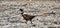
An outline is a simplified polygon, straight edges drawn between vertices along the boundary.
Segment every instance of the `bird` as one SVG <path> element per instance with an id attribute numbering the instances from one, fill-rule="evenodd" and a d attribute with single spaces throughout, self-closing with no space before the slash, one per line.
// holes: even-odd
<path id="1" fill-rule="evenodd" d="M 36 15 L 32 15 L 24 14 L 24 10 L 23 9 L 19 9 L 19 11 L 23 12 L 21 14 L 24 19 L 25 20 L 27 21 L 25 23 L 27 24 L 28 21 L 32 22 L 30 23 L 33 24 L 32 21 L 33 18 L 37 16 L 42 16 L 43 14 L 38 15 L 40 14 Z"/>

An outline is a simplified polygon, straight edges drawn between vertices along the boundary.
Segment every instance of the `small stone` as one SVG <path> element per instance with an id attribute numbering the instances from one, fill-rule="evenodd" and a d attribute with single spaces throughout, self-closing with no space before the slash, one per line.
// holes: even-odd
<path id="1" fill-rule="evenodd" d="M 37 25 L 34 24 L 31 26 L 35 27 Z"/>

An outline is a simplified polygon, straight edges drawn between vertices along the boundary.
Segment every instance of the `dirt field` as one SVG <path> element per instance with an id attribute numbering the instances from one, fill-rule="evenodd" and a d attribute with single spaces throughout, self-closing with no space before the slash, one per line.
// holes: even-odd
<path id="1" fill-rule="evenodd" d="M 59 25 L 60 27 L 60 2 L 56 1 L 33 1 L 35 0 L 31 1 L 27 0 L 28 1 L 24 0 L 25 1 L 21 0 L 22 1 L 18 0 L 20 1 L 0 1 L 0 28 L 60 28 Z M 26 22 L 23 18 L 20 13 L 22 13 L 18 10 L 21 8 L 24 9 L 24 12 L 30 15 L 33 15 L 43 13 L 49 13 L 53 11 L 55 14 L 56 15 L 52 14 L 47 14 L 44 16 L 37 16 L 32 20 L 33 24 L 31 24 L 29 20 L 26 25 L 26 23 L 23 22 Z M 25 5 L 26 4 L 28 5 Z M 37 19 L 38 19 L 38 20 L 37 21 Z"/>

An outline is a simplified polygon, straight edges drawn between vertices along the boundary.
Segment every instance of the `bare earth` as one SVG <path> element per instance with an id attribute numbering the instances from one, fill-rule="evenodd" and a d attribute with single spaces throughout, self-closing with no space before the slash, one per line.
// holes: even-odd
<path id="1" fill-rule="evenodd" d="M 25 1 L 21 0 L 23 1 L 0 1 L 0 28 L 60 28 L 60 3 L 57 1 Z M 26 25 L 25 23 L 23 23 L 27 21 L 23 20 L 23 17 L 21 15 L 19 10 L 20 8 L 24 9 L 24 12 L 30 15 L 34 15 L 40 13 L 51 13 L 49 12 L 53 11 L 57 14 L 56 15 L 50 14 L 51 15 L 48 14 L 44 16 L 38 16 L 36 17 L 32 20 L 33 24 L 31 24 L 29 20 Z M 26 4 L 27 4 L 26 6 L 22 6 Z M 38 20 L 37 21 L 37 19 L 38 19 Z M 35 25 L 35 26 L 34 27 L 34 25 Z"/>

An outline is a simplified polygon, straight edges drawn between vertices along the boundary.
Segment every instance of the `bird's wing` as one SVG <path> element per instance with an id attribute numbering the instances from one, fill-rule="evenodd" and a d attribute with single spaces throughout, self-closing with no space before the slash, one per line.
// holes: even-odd
<path id="1" fill-rule="evenodd" d="M 34 18 L 36 16 L 25 14 L 26 17 L 30 18 Z"/>

